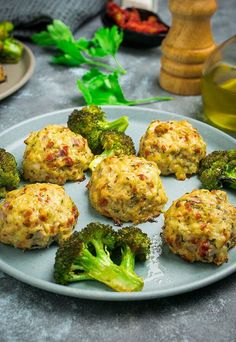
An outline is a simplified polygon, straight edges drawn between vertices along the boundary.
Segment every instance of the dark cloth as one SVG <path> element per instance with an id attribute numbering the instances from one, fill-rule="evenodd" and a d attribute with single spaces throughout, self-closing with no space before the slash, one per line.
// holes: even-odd
<path id="1" fill-rule="evenodd" d="M 0 0 L 0 21 L 7 20 L 12 21 L 15 26 L 14 36 L 24 38 L 29 38 L 34 33 L 42 30 L 54 19 L 59 19 L 71 28 L 72 32 L 76 31 L 80 25 L 100 12 L 103 8 L 107 0 Z"/>

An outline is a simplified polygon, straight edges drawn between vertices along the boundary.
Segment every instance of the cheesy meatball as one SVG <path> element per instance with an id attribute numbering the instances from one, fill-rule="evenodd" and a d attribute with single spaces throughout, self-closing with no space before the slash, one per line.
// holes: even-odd
<path id="1" fill-rule="evenodd" d="M 147 159 L 156 163 L 160 170 L 162 175 L 175 174 L 176 178 L 180 180 L 184 180 L 188 176 L 197 172 L 199 163 L 206 155 L 206 145 L 196 129 L 188 122 L 184 120 L 182 121 L 172 121 L 162 122 L 158 120 L 151 122 L 140 142 L 139 155 Z"/>
<path id="2" fill-rule="evenodd" d="M 70 236 L 75 225 L 79 214 L 77 209 L 74 203 L 61 186 L 54 184 L 41 184 L 37 183 L 27 185 L 16 190 L 8 192 L 4 201 L 0 203 L 0 242 L 11 245 L 18 248 L 25 249 L 44 248 L 48 246 L 54 241 L 60 243 Z"/>
<path id="3" fill-rule="evenodd" d="M 66 127 L 58 125 L 50 125 L 37 132 L 32 132 L 25 141 L 26 147 L 23 160 L 23 174 L 25 179 L 31 182 L 49 182 L 63 185 L 67 180 L 76 181 L 80 181 L 84 179 L 84 175 L 83 172 L 87 169 L 89 164 L 93 160 L 93 155 L 87 144 L 87 140 L 80 135 L 74 133 Z"/>
<path id="4" fill-rule="evenodd" d="M 186 260 L 191 262 L 200 261 L 220 265 L 228 260 L 228 249 L 236 245 L 236 208 L 229 203 L 226 192 L 218 190 L 208 190 L 202 189 L 193 191 L 184 195 L 173 203 L 169 209 L 164 214 L 165 217 L 163 235 L 164 239 L 169 246 L 171 251 L 179 255 Z"/>
<path id="5" fill-rule="evenodd" d="M 161 180 L 159 176 L 160 172 L 155 163 L 147 161 L 143 158 L 139 158 L 135 156 L 124 156 L 120 157 L 115 156 L 104 159 L 93 172 L 88 186 L 91 205 L 101 214 L 105 216 L 110 217 L 117 223 L 131 221 L 135 223 L 143 222 L 155 218 L 161 213 L 162 209 L 167 201 L 167 197 L 163 188 Z"/>

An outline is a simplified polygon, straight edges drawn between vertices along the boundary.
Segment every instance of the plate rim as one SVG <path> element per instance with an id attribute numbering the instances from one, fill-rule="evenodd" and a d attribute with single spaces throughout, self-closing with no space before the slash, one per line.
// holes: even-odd
<path id="1" fill-rule="evenodd" d="M 194 122 L 201 126 L 202 126 L 222 135 L 226 138 L 230 139 L 234 143 L 236 143 L 236 138 L 235 138 L 223 131 L 218 128 L 211 125 L 207 123 L 194 118 L 188 117 L 182 114 L 177 114 L 171 111 L 163 110 L 162 109 L 146 107 L 142 106 L 138 107 L 134 106 L 116 105 L 102 105 L 98 107 L 107 109 L 111 108 L 118 108 L 122 110 L 126 110 L 128 109 L 135 108 L 135 110 L 140 111 L 144 110 L 150 112 L 158 112 L 162 114 L 174 115 L 175 116 L 180 119 Z M 37 115 L 28 119 L 21 121 L 14 125 L 0 132 L 0 137 L 21 126 L 30 122 L 36 121 L 43 117 L 47 117 L 66 112 L 70 111 L 72 112 L 76 107 L 76 109 L 80 109 L 84 107 L 85 105 L 81 106 L 76 106 L 62 109 L 56 110 L 42 114 Z"/>
<path id="2" fill-rule="evenodd" d="M 23 45 L 24 49 L 24 53 L 25 53 L 28 55 L 29 59 L 29 66 L 26 72 L 19 82 L 18 82 L 14 85 L 2 93 L 0 93 L 0 101 L 6 98 L 21 88 L 31 77 L 34 71 L 35 67 L 35 58 L 33 53 L 29 47 L 24 44 L 25 43 L 19 42 Z M 23 58 L 26 58 L 24 55 Z"/>
<path id="3" fill-rule="evenodd" d="M 148 300 L 169 297 L 186 293 L 196 290 L 215 283 L 229 276 L 235 272 L 235 264 L 232 264 L 229 268 L 222 271 L 216 274 L 217 275 L 213 274 L 201 280 L 197 280 L 190 284 L 185 285 L 181 285 L 174 289 L 161 289 L 157 291 L 143 292 L 115 292 L 109 291 L 105 292 L 101 290 L 88 290 L 75 288 L 58 284 L 40 279 L 34 277 L 29 275 L 25 279 L 25 272 L 20 271 L 0 260 L 0 270 L 10 276 L 24 283 L 37 288 L 43 290 L 57 294 L 72 297 L 84 299 L 96 300 L 101 301 L 137 301 Z M 105 295 L 103 298 L 103 293 Z"/>
<path id="4" fill-rule="evenodd" d="M 212 274 L 200 280 L 196 280 L 189 284 L 180 285 L 175 288 L 154 290 L 146 292 L 134 292 L 130 293 L 120 292 L 105 292 L 101 290 L 91 290 L 81 289 L 59 285 L 49 281 L 40 279 L 30 275 L 26 275 L 23 271 L 18 270 L 4 261 L 0 259 L 0 270 L 10 276 L 25 283 L 37 288 L 61 295 L 63 295 L 85 299 L 108 301 L 129 301 L 144 300 L 167 297 L 189 292 L 206 286 L 216 282 L 230 275 L 236 271 L 235 264 L 229 265 L 229 267 L 220 271 L 215 274 Z M 199 120 L 168 111 L 153 108 L 129 106 L 111 106 L 100 106 L 105 110 L 114 108 L 122 110 L 132 109 L 138 111 L 145 111 L 158 114 L 159 113 L 163 114 L 174 115 L 178 119 L 183 120 L 183 119 L 199 125 L 206 129 L 221 135 L 223 136 L 234 144 L 236 144 L 236 139 L 224 132 Z M 67 108 L 46 113 L 35 116 L 26 120 L 24 120 L 9 128 L 0 132 L 0 137 L 7 135 L 13 130 L 35 121 L 40 121 L 42 118 L 57 115 L 71 111 L 75 108 L 81 108 L 84 106 L 74 106 L 76 107 Z"/>

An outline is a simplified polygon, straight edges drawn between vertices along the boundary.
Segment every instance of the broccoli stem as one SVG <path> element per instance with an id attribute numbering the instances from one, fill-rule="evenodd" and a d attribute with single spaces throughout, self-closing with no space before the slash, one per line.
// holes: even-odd
<path id="1" fill-rule="evenodd" d="M 126 269 L 132 271 L 134 271 L 135 263 L 135 257 L 131 250 L 129 246 L 124 246 L 122 249 L 122 260 L 120 265 L 122 266 Z"/>
<path id="2" fill-rule="evenodd" d="M 124 267 L 121 267 L 113 263 L 109 256 L 109 252 L 103 249 L 104 247 L 101 248 L 101 244 L 93 241 L 94 246 L 96 251 L 96 256 L 92 255 L 88 249 L 84 249 L 83 253 L 80 257 L 78 261 L 83 268 L 87 275 L 94 279 L 107 285 L 116 291 L 121 292 L 127 292 L 140 291 L 143 287 L 143 280 L 136 275 L 135 273 L 127 271 Z"/>
<path id="3" fill-rule="evenodd" d="M 100 154 L 101 155 L 95 156 L 95 157 L 91 162 L 89 165 L 89 169 L 92 171 L 94 171 L 98 164 L 100 164 L 101 161 L 108 157 L 113 155 L 113 151 L 112 150 L 110 151 L 105 151 Z"/>
<path id="4" fill-rule="evenodd" d="M 69 281 L 67 282 L 75 282 L 87 280 L 93 280 L 88 274 L 84 273 L 79 273 L 77 274 L 73 272 L 74 273 L 70 274 L 67 280 Z"/>
<path id="5" fill-rule="evenodd" d="M 107 130 L 115 130 L 120 132 L 124 132 L 128 126 L 129 125 L 128 118 L 127 116 L 123 116 L 119 118 L 118 119 L 111 122 L 109 122 L 101 123 L 101 128 Z"/>

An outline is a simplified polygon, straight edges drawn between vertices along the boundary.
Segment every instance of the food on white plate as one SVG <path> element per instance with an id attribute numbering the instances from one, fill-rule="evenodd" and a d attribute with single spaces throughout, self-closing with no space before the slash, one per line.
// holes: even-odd
<path id="1" fill-rule="evenodd" d="M 26 249 L 44 248 L 49 246 L 54 241 L 61 243 L 71 235 L 79 214 L 78 210 L 70 197 L 66 193 L 63 187 L 55 184 L 38 183 L 34 184 L 30 184 L 7 193 L 5 200 L 0 203 L 0 242 L 11 245 L 17 248 Z"/>
<path id="2" fill-rule="evenodd" d="M 49 125 L 39 131 L 32 132 L 25 141 L 26 147 L 23 159 L 23 174 L 25 179 L 31 182 L 46 182 L 55 183 L 61 185 L 68 181 L 80 181 L 84 180 L 84 172 L 88 167 L 93 158 L 93 154 L 88 146 L 87 140 L 80 135 L 72 132 L 69 128 L 59 125 Z"/>
<path id="3" fill-rule="evenodd" d="M 220 190 L 213 190 L 211 191 L 204 189 L 194 190 L 190 193 L 186 194 L 174 201 L 168 210 L 164 214 L 165 219 L 164 223 L 163 236 L 164 240 L 169 246 L 171 251 L 186 260 L 191 262 L 200 261 L 220 265 L 228 260 L 228 250 L 236 244 L 236 208 L 230 204 L 226 193 Z"/>
<path id="4" fill-rule="evenodd" d="M 6 77 L 4 69 L 2 65 L 0 65 L 0 83 L 2 83 L 6 81 Z"/>
<path id="5" fill-rule="evenodd" d="M 147 159 L 156 163 L 160 170 L 162 175 L 167 175 L 174 174 L 178 180 L 184 180 L 189 176 L 196 173 L 199 166 L 199 162 L 206 156 L 206 144 L 196 129 L 186 120 L 178 121 L 168 121 L 164 122 L 159 120 L 155 120 L 150 123 L 145 133 L 140 140 L 139 155 Z"/>
<path id="6" fill-rule="evenodd" d="M 14 40 L 13 34 L 14 26 L 12 22 L 7 21 L 4 21 L 0 22 L 0 63 L 18 63 L 22 56 L 24 49 L 24 47 L 22 43 L 15 39 Z"/>
<path id="7" fill-rule="evenodd" d="M 117 223 L 126 222 L 131 221 L 135 223 L 143 222 L 151 220 L 160 215 L 164 206 L 167 201 L 167 197 L 160 178 L 160 172 L 158 168 L 154 163 L 132 155 L 133 156 L 114 156 L 106 158 L 100 162 L 93 172 L 88 184 L 90 203 L 100 214 L 111 218 Z"/>

